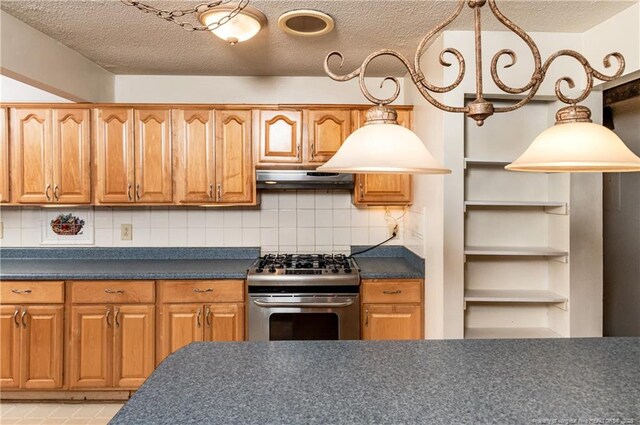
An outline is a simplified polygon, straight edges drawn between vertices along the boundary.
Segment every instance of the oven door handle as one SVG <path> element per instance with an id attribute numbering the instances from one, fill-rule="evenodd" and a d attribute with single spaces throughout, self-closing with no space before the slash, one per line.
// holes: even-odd
<path id="1" fill-rule="evenodd" d="M 312 308 L 321 308 L 342 307 L 346 307 L 350 306 L 355 302 L 352 300 L 341 302 L 277 302 L 268 302 L 260 300 L 253 300 L 254 304 L 260 307 L 269 308 L 280 307 L 299 308 L 303 308 L 307 307 Z"/>

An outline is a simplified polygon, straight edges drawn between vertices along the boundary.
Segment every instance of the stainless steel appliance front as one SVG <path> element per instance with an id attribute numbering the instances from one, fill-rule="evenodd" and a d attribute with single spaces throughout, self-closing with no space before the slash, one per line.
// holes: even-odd
<path id="1" fill-rule="evenodd" d="M 248 337 L 250 341 L 301 340 L 327 340 L 350 339 L 355 340 L 360 338 L 360 305 L 358 293 L 263 293 L 249 293 L 249 315 Z"/>

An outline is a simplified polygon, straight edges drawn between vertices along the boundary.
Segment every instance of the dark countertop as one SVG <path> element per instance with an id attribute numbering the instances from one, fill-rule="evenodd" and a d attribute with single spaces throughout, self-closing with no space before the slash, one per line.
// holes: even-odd
<path id="1" fill-rule="evenodd" d="M 220 279 L 245 279 L 248 268 L 259 255 L 259 248 L 54 248 L 8 249 L 0 249 L 0 280 L 133 280 Z"/>
<path id="2" fill-rule="evenodd" d="M 168 357 L 109 424 L 467 424 L 549 424 L 640 423 L 640 338 L 593 338 L 585 339 L 395 341 L 324 341 L 224 343 L 194 343 Z"/>
<path id="3" fill-rule="evenodd" d="M 354 255 L 355 260 L 361 271 L 361 279 L 424 279 L 425 275 L 425 271 L 424 260 L 406 248 L 401 246 L 382 246 L 361 254 Z M 352 246 L 352 254 L 366 249 L 366 247 L 358 246 Z"/>

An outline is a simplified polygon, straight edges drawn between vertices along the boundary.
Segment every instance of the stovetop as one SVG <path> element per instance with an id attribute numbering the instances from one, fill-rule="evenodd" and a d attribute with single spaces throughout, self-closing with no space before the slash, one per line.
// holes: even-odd
<path id="1" fill-rule="evenodd" d="M 348 285 L 359 284 L 359 271 L 357 265 L 353 259 L 342 254 L 267 254 L 256 260 L 249 270 L 248 275 L 248 285 L 262 285 L 266 282 L 276 283 L 276 281 L 284 285 Z"/>

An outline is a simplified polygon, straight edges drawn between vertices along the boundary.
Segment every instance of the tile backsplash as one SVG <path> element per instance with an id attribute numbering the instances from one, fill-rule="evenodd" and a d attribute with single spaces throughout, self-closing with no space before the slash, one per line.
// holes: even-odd
<path id="1" fill-rule="evenodd" d="M 397 238 L 388 243 L 394 245 L 404 245 L 403 222 L 408 219 L 403 208 L 355 208 L 351 202 L 351 194 L 344 191 L 287 191 L 263 193 L 260 207 L 246 208 L 157 207 L 124 208 L 94 207 L 94 236 L 95 246 L 108 247 L 227 247 L 260 246 L 263 252 L 348 252 L 351 245 L 366 245 L 379 243 L 388 237 L 388 224 L 397 222 L 400 231 Z M 3 207 L 0 211 L 4 234 L 0 244 L 6 247 L 28 247 L 41 246 L 41 236 L 42 216 L 40 208 L 17 207 Z M 130 224 L 132 228 L 132 240 L 121 240 L 121 224 Z M 419 220 L 412 220 L 411 231 L 412 240 L 421 230 Z M 410 218 L 416 215 L 410 211 Z"/>

